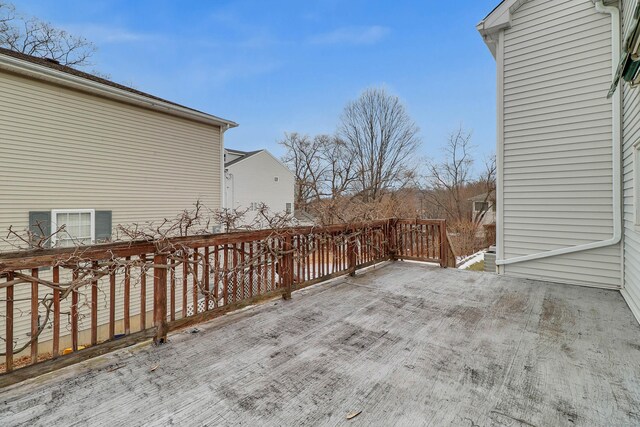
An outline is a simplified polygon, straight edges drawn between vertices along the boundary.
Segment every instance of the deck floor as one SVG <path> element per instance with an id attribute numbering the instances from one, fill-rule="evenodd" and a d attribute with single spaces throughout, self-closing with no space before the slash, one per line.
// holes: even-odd
<path id="1" fill-rule="evenodd" d="M 0 390 L 0 425 L 288 425 L 335 425 L 576 426 L 611 426 L 640 425 L 640 328 L 618 292 L 499 277 L 484 273 L 440 269 L 419 264 L 396 262 L 352 278 L 340 279 L 295 293 L 291 301 L 272 301 L 198 326 L 198 331 L 183 331 L 170 336 L 170 342 L 156 349 L 148 344 L 126 349 Z M 350 421 L 347 414 L 362 412 Z"/>

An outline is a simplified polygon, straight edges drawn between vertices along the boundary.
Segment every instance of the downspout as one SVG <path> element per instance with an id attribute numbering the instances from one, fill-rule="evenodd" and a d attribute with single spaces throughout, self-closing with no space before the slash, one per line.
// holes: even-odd
<path id="1" fill-rule="evenodd" d="M 224 135 L 226 131 L 230 129 L 230 124 L 226 124 L 220 127 L 220 138 L 221 160 L 220 158 L 221 166 L 221 208 L 223 211 L 226 210 L 228 202 L 226 199 L 226 180 L 225 157 L 225 152 Z M 224 223 L 219 225 L 221 233 L 227 231 L 224 226 Z"/>
<path id="2" fill-rule="evenodd" d="M 613 203 L 613 234 L 610 239 L 533 254 L 495 261 L 497 265 L 507 265 L 536 260 L 611 246 L 620 243 L 622 236 L 622 196 L 621 155 L 621 135 L 622 127 L 621 90 L 617 90 L 612 99 L 612 112 L 613 116 L 612 129 L 612 135 Z M 611 15 L 612 33 L 612 75 L 616 73 L 617 66 L 616 62 L 620 58 L 621 50 L 620 12 L 618 8 L 604 5 L 602 0 L 596 0 L 595 5 L 596 12 Z"/>
<path id="3" fill-rule="evenodd" d="M 227 208 L 226 193 L 225 170 L 225 152 L 224 135 L 227 130 L 231 127 L 227 124 L 220 127 L 220 134 L 221 166 L 221 208 L 223 209 Z"/>

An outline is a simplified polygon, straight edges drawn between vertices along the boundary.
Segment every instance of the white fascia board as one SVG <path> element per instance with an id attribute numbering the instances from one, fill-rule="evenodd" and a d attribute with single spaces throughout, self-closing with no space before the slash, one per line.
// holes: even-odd
<path id="1" fill-rule="evenodd" d="M 497 7 L 483 20 L 476 26 L 477 29 L 482 36 L 493 56 L 496 57 L 496 50 L 498 42 L 498 33 L 503 30 L 511 26 L 511 22 L 512 14 L 528 0 L 505 0 Z"/>
<path id="2" fill-rule="evenodd" d="M 25 76 L 86 92 L 134 105 L 212 125 L 219 126 L 225 131 L 230 128 L 237 127 L 237 123 L 208 114 L 177 105 L 144 96 L 88 79 L 9 56 L 0 54 L 0 69 L 16 74 Z"/>

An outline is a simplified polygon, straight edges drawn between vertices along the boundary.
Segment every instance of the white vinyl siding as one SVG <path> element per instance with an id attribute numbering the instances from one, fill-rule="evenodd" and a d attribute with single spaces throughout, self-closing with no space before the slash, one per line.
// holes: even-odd
<path id="1" fill-rule="evenodd" d="M 625 283 L 623 293 L 626 300 L 640 322 L 640 230 L 637 226 L 637 212 L 640 202 L 638 198 L 640 191 L 640 182 L 637 178 L 639 174 L 638 151 L 633 147 L 640 142 L 640 89 L 631 89 L 628 85 L 623 83 L 618 90 L 623 90 L 623 165 L 624 211 L 624 261 Z M 632 20 L 632 14 L 637 0 L 624 0 L 622 4 L 623 18 L 623 30 L 625 34 Z"/>
<path id="2" fill-rule="evenodd" d="M 609 239 L 613 235 L 612 183 L 612 107 L 606 96 L 611 80 L 611 27 L 609 16 L 595 13 L 592 2 L 580 0 L 553 1 L 543 0 L 529 0 L 514 13 L 511 27 L 504 31 L 503 92 L 504 117 L 503 124 L 503 203 L 504 255 L 506 259 Z M 559 282 L 618 289 L 621 282 L 621 254 L 618 246 L 504 266 L 505 274 Z"/>
<path id="3" fill-rule="evenodd" d="M 112 227 L 161 221 L 165 218 L 175 218 L 183 209 L 191 209 L 198 198 L 209 209 L 221 208 L 221 129 L 217 127 L 127 104 L 20 76 L 0 71 L 0 158 L 4 164 L 0 176 L 0 231 L 4 237 L 9 226 L 17 230 L 28 229 L 29 211 L 49 211 L 62 208 L 87 208 L 112 211 Z M 20 344 L 29 338 L 29 286 L 16 286 L 15 336 Z M 103 325 L 108 318 L 107 302 L 108 280 L 102 279 L 100 285 L 98 322 Z M 132 283 L 131 298 L 131 315 L 140 313 L 140 286 Z M 120 319 L 123 312 L 122 283 L 117 284 L 116 317 Z M 82 301 L 80 329 L 88 328 L 86 301 Z M 153 279 L 151 275 L 147 280 L 147 298 L 153 297 Z M 62 333 L 69 333 L 67 319 L 62 317 Z M 49 339 L 52 331 L 46 328 L 40 341 Z M 62 302 L 62 311 L 69 311 L 69 301 Z M 51 291 L 41 285 L 39 291 L 42 296 Z M 0 315 L 0 330 L 4 330 L 4 317 Z M 43 278 L 51 274 L 49 270 L 41 273 Z M 149 314 L 146 319 L 149 326 L 153 316 Z M 151 309 L 151 298 L 146 308 Z"/>

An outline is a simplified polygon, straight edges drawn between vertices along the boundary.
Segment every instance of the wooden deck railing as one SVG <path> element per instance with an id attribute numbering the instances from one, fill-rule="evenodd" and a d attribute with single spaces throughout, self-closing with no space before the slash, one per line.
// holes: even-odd
<path id="1" fill-rule="evenodd" d="M 446 223 L 442 220 L 403 220 L 393 219 L 359 224 L 268 230 L 173 238 L 156 241 L 137 241 L 70 248 L 11 253 L 0 256 L 0 289 L 4 289 L 5 297 L 0 302 L 0 351 L 4 345 L 4 364 L 0 366 L 0 386 L 8 384 L 149 338 L 163 343 L 169 331 L 200 322 L 263 299 L 279 295 L 289 299 L 293 290 L 346 274 L 354 274 L 357 269 L 387 260 L 404 259 L 439 263 L 442 267 L 455 266 L 455 258 L 446 234 Z"/>

